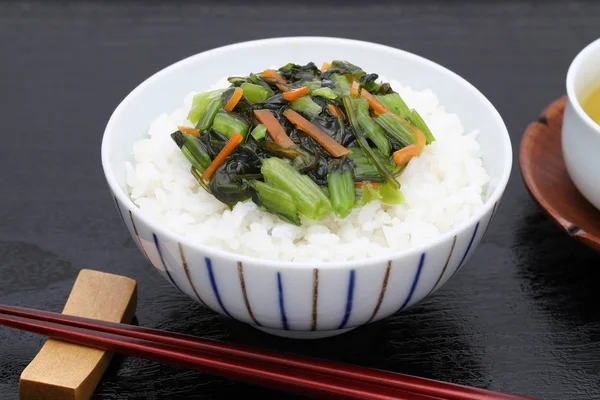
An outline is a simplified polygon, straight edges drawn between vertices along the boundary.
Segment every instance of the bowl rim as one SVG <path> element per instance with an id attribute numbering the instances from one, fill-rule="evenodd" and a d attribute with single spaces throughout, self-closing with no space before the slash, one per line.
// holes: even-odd
<path id="1" fill-rule="evenodd" d="M 141 220 L 155 232 L 181 244 L 212 257 L 220 257 L 231 260 L 258 265 L 267 268 L 305 269 L 309 268 L 330 269 L 357 269 L 367 267 L 377 263 L 386 263 L 391 260 L 418 256 L 430 249 L 450 240 L 481 220 L 501 198 L 511 176 L 513 157 L 511 139 L 502 117 L 487 97 L 468 81 L 453 71 L 427 58 L 392 46 L 361 40 L 329 36 L 287 36 L 257 39 L 233 43 L 211 49 L 185 57 L 159 70 L 144 80 L 125 96 L 110 116 L 103 134 L 101 148 L 101 161 L 108 185 L 120 202 L 127 206 L 134 216 Z M 471 91 L 491 112 L 496 124 L 500 129 L 504 146 L 507 150 L 503 162 L 503 170 L 495 188 L 485 203 L 475 214 L 452 229 L 422 244 L 382 255 L 355 260 L 343 261 L 293 261 L 266 259 L 233 252 L 196 242 L 165 227 L 139 209 L 118 183 L 109 161 L 110 151 L 107 138 L 115 134 L 114 124 L 116 119 L 127 104 L 135 98 L 147 85 L 173 70 L 214 54 L 234 51 L 245 47 L 295 42 L 338 44 L 342 42 L 353 46 L 374 48 L 383 52 L 401 54 L 406 58 L 425 63 L 449 77 L 463 84 L 466 90 Z"/>
<path id="2" fill-rule="evenodd" d="M 600 135 L 600 126 L 584 111 L 580 101 L 575 92 L 575 82 L 580 72 L 582 65 L 587 59 L 591 52 L 600 52 L 600 37 L 590 42 L 578 52 L 569 65 L 566 78 L 566 86 L 567 98 L 578 116 L 595 134 Z"/>

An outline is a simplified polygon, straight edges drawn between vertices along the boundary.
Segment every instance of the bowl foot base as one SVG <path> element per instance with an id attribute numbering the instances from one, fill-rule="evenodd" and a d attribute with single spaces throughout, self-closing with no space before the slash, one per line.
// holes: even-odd
<path id="1" fill-rule="evenodd" d="M 356 328 L 349 328 L 336 330 L 314 331 L 303 331 L 285 330 L 268 328 L 255 326 L 253 324 L 253 327 L 266 333 L 277 336 L 293 339 L 318 339 L 341 335 Z"/>

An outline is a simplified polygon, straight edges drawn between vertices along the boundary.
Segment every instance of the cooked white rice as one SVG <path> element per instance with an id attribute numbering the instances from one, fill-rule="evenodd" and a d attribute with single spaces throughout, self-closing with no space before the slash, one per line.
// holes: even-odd
<path id="1" fill-rule="evenodd" d="M 231 210 L 201 188 L 190 174 L 188 162 L 169 136 L 180 125 L 192 126 L 186 119 L 195 92 L 190 93 L 183 101 L 182 108 L 158 116 L 149 127 L 148 137 L 135 142 L 133 150 L 133 163 L 127 163 L 127 182 L 131 199 L 147 215 L 166 227 L 197 242 L 227 251 L 255 257 L 288 261 L 319 261 L 324 262 L 362 259 L 404 249 L 424 243 L 445 232 L 472 216 L 484 204 L 484 195 L 489 177 L 482 163 L 479 144 L 476 139 L 478 131 L 465 132 L 458 115 L 447 113 L 432 90 L 415 91 L 397 81 L 386 79 L 408 104 L 419 112 L 437 139 L 426 147 L 422 155 L 412 160 L 398 180 L 405 200 L 404 204 L 391 206 L 375 201 L 354 210 L 344 220 L 332 215 L 319 223 L 304 222 L 301 227 L 285 223 L 273 215 L 259 210 L 251 200 L 239 203 Z M 229 85 L 224 79 L 210 89 Z"/>

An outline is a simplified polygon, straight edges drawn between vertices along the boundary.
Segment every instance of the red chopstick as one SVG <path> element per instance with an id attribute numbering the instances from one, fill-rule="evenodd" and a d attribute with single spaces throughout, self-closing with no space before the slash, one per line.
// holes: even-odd
<path id="1" fill-rule="evenodd" d="M 249 383 L 320 399 L 336 399 L 403 400 L 444 400 L 439 398 L 402 390 L 361 382 L 354 382 L 340 378 L 312 372 L 271 365 L 251 360 L 241 360 L 235 357 L 208 354 L 194 350 L 187 350 L 179 347 L 97 331 L 29 318 L 0 313 L 0 324 L 48 336 L 53 338 L 117 353 L 138 357 L 186 368 L 192 369 Z"/>
<path id="2" fill-rule="evenodd" d="M 26 318 L 32 318 L 45 322 L 45 330 L 50 324 L 61 325 L 52 327 L 55 334 L 65 335 L 66 325 L 73 329 L 86 330 L 85 335 L 99 335 L 105 338 L 109 335 L 118 336 L 122 340 L 132 340 L 150 347 L 160 345 L 170 351 L 177 351 L 189 356 L 190 352 L 203 357 L 211 357 L 239 364 L 243 363 L 255 368 L 269 369 L 276 372 L 286 371 L 306 378 L 307 374 L 314 378 L 314 374 L 327 377 L 324 381 L 329 384 L 340 382 L 342 391 L 347 391 L 349 385 L 360 390 L 361 386 L 368 390 L 375 388 L 398 390 L 401 396 L 418 395 L 422 397 L 390 397 L 412 399 L 497 400 L 524 400 L 528 398 L 442 382 L 384 371 L 288 354 L 279 354 L 249 347 L 224 343 L 218 341 L 124 324 L 120 324 L 18 307 L 0 305 L 0 313 Z M 0 323 L 28 330 L 35 327 L 35 332 L 48 335 L 48 331 L 41 332 L 39 326 L 30 326 L 34 323 L 40 325 L 39 321 L 27 321 L 29 325 L 14 326 L 15 321 L 2 321 L 8 317 L 0 314 Z M 265 382 L 243 379 L 239 376 L 229 376 L 236 379 L 286 390 L 275 385 L 282 382 Z M 120 350 L 102 348 L 107 350 L 156 360 L 172 364 L 172 360 L 151 358 L 142 353 L 130 354 Z M 227 371 L 203 370 L 221 375 Z M 323 392 L 311 394 L 322 399 Z M 94 347 L 94 344 L 77 342 Z M 59 339 L 71 341 L 68 337 Z M 198 368 L 191 365 L 187 367 Z"/>

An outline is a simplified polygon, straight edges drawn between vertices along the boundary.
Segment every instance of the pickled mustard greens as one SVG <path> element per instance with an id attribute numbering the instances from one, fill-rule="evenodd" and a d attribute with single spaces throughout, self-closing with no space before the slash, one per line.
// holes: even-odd
<path id="1" fill-rule="evenodd" d="M 187 118 L 193 126 L 180 128 L 170 135 L 190 164 L 190 172 L 203 189 L 231 208 L 238 202 L 250 199 L 262 209 L 291 224 L 300 225 L 303 218 L 314 221 L 322 220 L 332 214 L 344 219 L 355 208 L 376 200 L 386 204 L 401 204 L 403 199 L 397 179 L 410 159 L 421 154 L 425 145 L 436 140 L 417 110 L 410 108 L 388 83 L 377 82 L 378 76 L 346 61 L 335 60 L 319 68 L 312 62 L 305 65 L 290 63 L 276 70 L 271 69 L 241 77 L 228 77 L 229 87 L 196 94 Z"/>

